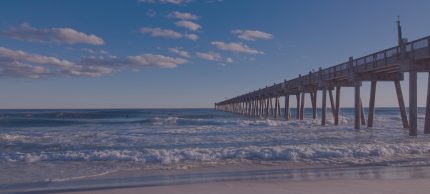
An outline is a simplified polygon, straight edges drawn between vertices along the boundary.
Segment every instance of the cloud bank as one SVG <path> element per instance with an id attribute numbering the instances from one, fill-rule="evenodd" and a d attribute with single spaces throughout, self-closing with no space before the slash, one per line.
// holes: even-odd
<path id="1" fill-rule="evenodd" d="M 195 41 L 196 40 L 199 38 L 198 35 L 194 34 L 182 34 L 178 32 L 171 30 L 167 29 L 155 28 L 144 27 L 140 29 L 140 32 L 143 34 L 148 34 L 153 37 L 159 37 L 171 39 L 179 39 L 184 38 Z"/>
<path id="2" fill-rule="evenodd" d="M 178 39 L 183 37 L 184 36 L 180 33 L 172 30 L 157 28 L 151 28 L 145 27 L 140 29 L 141 33 L 146 34 L 148 34 L 153 37 L 161 37 L 165 38 Z"/>
<path id="3" fill-rule="evenodd" d="M 273 37 L 273 35 L 269 33 L 264 32 L 256 30 L 233 30 L 232 33 L 237 35 L 238 37 L 238 38 L 246 40 L 254 41 L 259 39 L 261 40 L 265 40 L 272 39 Z"/>
<path id="4" fill-rule="evenodd" d="M 24 41 L 39 42 L 51 42 L 67 44 L 77 44 L 79 43 L 95 45 L 102 45 L 105 43 L 103 39 L 93 34 L 86 34 L 82 32 L 77 31 L 71 28 L 43 28 L 41 29 L 35 28 L 26 23 L 25 23 L 18 27 L 14 27 L 4 31 L 0 31 L 0 36 Z"/>
<path id="5" fill-rule="evenodd" d="M 168 50 L 173 53 L 178 55 L 179 56 L 186 58 L 190 58 L 191 56 L 189 52 L 181 49 L 182 48 L 169 48 Z"/>
<path id="6" fill-rule="evenodd" d="M 212 52 L 196 52 L 196 55 L 198 58 L 210 61 L 220 61 L 222 60 L 222 56 L 218 53 Z"/>
<path id="7" fill-rule="evenodd" d="M 176 26 L 185 28 L 189 30 L 194 31 L 198 30 L 202 27 L 198 24 L 190 21 L 180 20 L 182 21 L 175 22 L 175 24 Z"/>
<path id="8" fill-rule="evenodd" d="M 109 67 L 102 66 L 89 64 L 81 64 L 72 62 L 68 60 L 58 59 L 58 58 L 34 54 L 32 54 L 17 50 L 12 50 L 4 47 L 0 47 L 0 76 L 19 77 L 37 79 L 50 75 L 65 76 L 87 76 L 96 77 L 112 73 L 113 69 Z"/>
<path id="9" fill-rule="evenodd" d="M 78 76 L 95 77 L 99 77 L 104 75 L 108 75 L 125 68 L 131 68 L 135 69 L 144 67 L 161 68 L 174 68 L 180 65 L 189 62 L 185 59 L 181 58 L 175 58 L 162 55 L 152 54 L 145 54 L 133 56 L 129 56 L 121 59 L 115 56 L 92 56 L 82 58 L 75 62 L 69 60 L 29 53 L 22 51 L 9 49 L 4 47 L 0 47 L 0 77 L 6 77 L 23 78 L 38 79 L 50 76 L 73 77 Z"/>
<path id="10" fill-rule="evenodd" d="M 130 56 L 126 58 L 126 64 L 136 66 L 152 67 L 165 68 L 174 68 L 178 65 L 184 64 L 188 61 L 187 60 L 180 58 L 174 58 L 161 55 L 147 54 L 143 54 L 145 55 L 135 56 Z"/>
<path id="11" fill-rule="evenodd" d="M 214 41 L 210 43 L 221 50 L 228 51 L 236 53 L 256 54 L 264 54 L 264 52 L 257 50 L 253 49 L 242 43 L 238 42 L 228 42 L 230 43 L 218 41 Z"/>
<path id="12" fill-rule="evenodd" d="M 171 19 L 190 20 L 197 20 L 199 17 L 190 13 L 185 12 L 181 12 L 175 11 L 168 14 L 170 15 L 166 16 Z"/>

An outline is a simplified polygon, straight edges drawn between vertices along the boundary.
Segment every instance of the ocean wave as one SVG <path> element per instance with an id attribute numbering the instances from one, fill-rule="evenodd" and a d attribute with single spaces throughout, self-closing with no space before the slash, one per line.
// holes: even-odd
<path id="1" fill-rule="evenodd" d="M 314 162 L 341 163 L 356 163 L 354 164 L 379 162 L 394 158 L 401 159 L 417 156 L 421 156 L 430 153 L 430 143 L 401 143 L 393 144 L 374 143 L 372 144 L 351 144 L 330 145 L 320 144 L 298 145 L 262 146 L 232 147 L 222 148 L 194 148 L 172 149 L 143 149 L 138 151 L 124 150 L 103 150 L 81 151 L 49 152 L 19 153 L 0 153 L 0 162 L 26 162 L 30 163 L 44 161 L 128 161 L 152 164 L 169 165 L 184 162 L 194 162 L 198 163 L 203 162 L 224 161 L 228 160 L 237 161 L 247 160 L 256 161 L 291 161 Z"/>
<path id="2" fill-rule="evenodd" d="M 50 119 L 42 119 L 22 118 L 6 118 L 0 120 L 0 126 L 5 127 L 51 127 L 64 126 L 68 126 L 87 123 L 87 122 L 80 120 L 76 120 L 58 119 L 54 118 Z"/>
<path id="3" fill-rule="evenodd" d="M 230 120 L 217 118 L 217 119 L 196 118 L 188 118 L 172 116 L 170 117 L 154 117 L 154 118 L 150 120 L 150 123 L 154 125 L 181 125 L 179 126 L 192 125 L 204 126 L 211 125 L 223 125 L 236 124 L 242 122 L 239 120 Z"/>
<path id="4" fill-rule="evenodd" d="M 30 138 L 31 137 L 22 135 L 10 134 L 0 134 L 0 141 L 4 141 L 8 142 L 13 141 L 22 141 Z"/>
<path id="5" fill-rule="evenodd" d="M 153 117 L 152 123 L 156 125 L 163 125 L 168 124 L 172 125 L 177 123 L 178 117 L 164 117 L 166 118 L 159 117 L 155 117 L 154 119 Z"/>

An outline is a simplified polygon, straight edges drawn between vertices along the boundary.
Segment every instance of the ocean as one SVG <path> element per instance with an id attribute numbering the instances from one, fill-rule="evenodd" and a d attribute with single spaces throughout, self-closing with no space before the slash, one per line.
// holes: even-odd
<path id="1" fill-rule="evenodd" d="M 408 137 L 408 129 L 403 129 L 398 108 L 377 108 L 375 114 L 374 127 L 370 129 L 364 127 L 360 130 L 353 129 L 353 109 L 345 108 L 341 110 L 340 125 L 334 127 L 330 111 L 327 126 L 320 126 L 320 121 L 311 119 L 311 109 L 306 109 L 305 120 L 301 121 L 296 120 L 288 121 L 249 117 L 208 109 L 124 109 L 102 110 L 0 110 L 0 191 L 15 191 L 56 187 L 79 187 L 111 183 L 124 184 L 132 182 L 136 184 L 146 183 L 157 184 L 175 176 L 174 180 L 188 180 L 192 177 L 211 179 L 211 172 L 216 177 L 220 171 L 223 178 L 240 174 L 241 178 L 247 177 L 242 173 L 249 171 L 248 175 L 264 174 L 264 176 L 279 173 L 287 175 L 293 171 L 306 170 L 307 174 L 314 171 L 309 169 L 325 169 L 326 173 L 341 169 L 345 171 L 364 168 L 385 169 L 402 169 L 402 167 L 430 167 L 430 136 L 422 134 L 425 117 L 425 109 L 419 107 L 418 114 L 419 137 Z M 293 117 L 296 110 L 292 109 Z"/>

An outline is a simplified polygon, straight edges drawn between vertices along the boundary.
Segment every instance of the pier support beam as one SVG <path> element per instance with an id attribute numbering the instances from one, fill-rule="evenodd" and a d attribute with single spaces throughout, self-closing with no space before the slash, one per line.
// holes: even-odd
<path id="1" fill-rule="evenodd" d="M 260 106 L 261 104 L 259 112 L 261 118 L 262 116 L 263 118 L 264 112 L 264 104 L 265 106 L 264 99 L 263 98 L 260 98 L 259 102 L 260 100 Z"/>
<path id="2" fill-rule="evenodd" d="M 251 99 L 251 111 L 250 115 L 253 116 L 254 116 L 255 110 L 255 103 L 254 99 Z"/>
<path id="3" fill-rule="evenodd" d="M 253 98 L 251 101 L 251 116 L 254 116 L 255 110 L 255 103 Z"/>
<path id="4" fill-rule="evenodd" d="M 269 97 L 270 105 L 270 116 L 273 116 L 274 114 L 273 106 L 272 99 L 273 98 Z"/>
<path id="5" fill-rule="evenodd" d="M 291 117 L 290 112 L 290 107 L 289 100 L 289 96 L 287 93 L 285 96 L 285 107 L 284 112 L 285 120 L 288 121 L 290 120 L 290 115 Z"/>
<path id="6" fill-rule="evenodd" d="M 249 115 L 254 116 L 255 110 L 255 103 L 254 99 L 251 99 L 251 114 Z"/>
<path id="7" fill-rule="evenodd" d="M 336 108 L 334 120 L 335 125 L 339 125 L 339 121 L 340 105 L 340 95 L 341 87 L 337 86 L 339 87 L 336 87 Z"/>
<path id="8" fill-rule="evenodd" d="M 278 115 L 279 111 L 279 98 L 277 95 L 275 98 L 275 119 L 278 119 L 279 117 L 279 113 Z"/>
<path id="9" fill-rule="evenodd" d="M 322 92 L 322 108 L 321 121 L 321 125 L 326 125 L 326 98 L 327 88 L 324 88 Z"/>
<path id="10" fill-rule="evenodd" d="M 300 119 L 300 103 L 301 105 L 300 100 L 300 93 L 298 94 L 296 94 L 297 103 L 296 114 L 296 119 Z"/>
<path id="11" fill-rule="evenodd" d="M 394 81 L 396 92 L 398 100 L 400 112 L 402 120 L 403 126 L 404 128 L 408 128 L 409 125 L 408 122 L 406 111 L 403 95 L 400 83 L 401 82 L 397 80 L 395 81 Z"/>
<path id="12" fill-rule="evenodd" d="M 256 117 L 259 117 L 259 114 L 261 106 L 259 98 L 256 98 L 255 101 L 256 105 L 255 114 Z"/>
<path id="13" fill-rule="evenodd" d="M 410 72 L 409 73 L 409 123 L 409 135 L 412 136 L 417 136 L 417 71 L 412 71 Z"/>
<path id="14" fill-rule="evenodd" d="M 329 91 L 330 104 L 331 106 L 332 116 L 333 114 L 333 119 L 335 118 L 335 114 L 336 110 L 334 102 L 333 93 L 331 89 L 327 91 Z"/>
<path id="15" fill-rule="evenodd" d="M 278 95 L 277 99 L 278 103 L 278 109 L 277 107 L 278 111 L 278 118 L 282 117 L 281 116 L 281 107 L 280 102 L 280 98 Z"/>
<path id="16" fill-rule="evenodd" d="M 360 109 L 361 117 L 361 123 L 362 125 L 366 125 L 366 121 L 365 116 L 363 105 L 361 98 L 360 96 L 360 107 L 361 111 Z"/>
<path id="17" fill-rule="evenodd" d="M 266 103 L 266 101 L 264 97 L 261 99 L 262 106 L 261 115 L 263 117 L 265 117 Z"/>
<path id="18" fill-rule="evenodd" d="M 425 122 L 424 133 L 426 134 L 430 134 L 430 73 L 429 71 L 428 78 L 427 94 L 426 111 Z"/>
<path id="19" fill-rule="evenodd" d="M 305 98 L 305 92 L 302 92 L 301 96 L 301 100 L 300 115 L 300 120 L 303 120 L 304 118 L 304 108 L 305 102 L 304 104 Z"/>
<path id="20" fill-rule="evenodd" d="M 264 101 L 265 107 L 264 105 L 265 109 L 264 107 L 264 113 L 266 119 L 269 115 L 269 109 L 270 107 L 269 102 L 269 98 L 265 98 Z"/>
<path id="21" fill-rule="evenodd" d="M 310 93 L 312 103 L 312 107 L 313 119 L 316 119 L 317 117 L 317 91 L 313 92 Z"/>
<path id="22" fill-rule="evenodd" d="M 360 100 L 361 102 L 360 95 L 360 84 L 361 83 L 357 82 L 355 84 L 355 94 L 354 101 L 355 111 L 354 128 L 356 129 L 360 129 L 360 121 L 361 113 Z"/>
<path id="23" fill-rule="evenodd" d="M 252 104 L 250 99 L 249 98 L 247 103 L 248 105 L 247 115 L 250 116 L 251 116 Z"/>
<path id="24" fill-rule="evenodd" d="M 262 100 L 261 98 L 257 98 L 256 100 L 255 98 L 256 103 L 255 116 L 261 116 L 261 110 L 263 106 Z"/>
<path id="25" fill-rule="evenodd" d="M 373 127 L 373 121 L 375 106 L 376 88 L 377 81 L 372 81 L 371 84 L 370 98 L 369 102 L 368 117 L 368 127 L 371 128 Z"/>

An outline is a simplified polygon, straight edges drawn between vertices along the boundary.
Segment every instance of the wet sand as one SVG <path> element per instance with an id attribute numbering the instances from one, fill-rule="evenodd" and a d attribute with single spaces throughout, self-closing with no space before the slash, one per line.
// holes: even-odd
<path id="1" fill-rule="evenodd" d="M 117 194 L 121 193 L 136 194 L 140 193 L 151 194 L 169 193 L 180 194 L 198 193 L 211 194 L 223 193 L 224 194 L 258 194 L 262 193 L 283 194 L 287 193 L 290 194 L 330 194 L 334 193 L 353 194 L 407 194 L 413 193 L 416 194 L 428 194 L 430 191 L 430 179 L 409 179 L 405 180 L 336 180 L 304 181 L 284 181 L 280 180 L 268 181 L 236 181 L 218 182 L 176 185 L 158 186 L 112 189 L 88 190 L 65 192 L 61 193 L 68 194 Z"/>
<path id="2" fill-rule="evenodd" d="M 263 193 L 357 193 L 396 193 L 430 193 L 430 167 L 426 166 L 400 167 L 366 166 L 358 167 L 307 167 L 300 165 L 288 168 L 277 166 L 251 166 L 236 167 L 193 169 L 188 170 L 142 171 L 122 171 L 97 177 L 93 177 L 64 181 L 14 185 L 10 187 L 0 186 L 0 193 L 70 193 L 74 194 L 105 193 L 111 194 L 118 193 L 185 193 L 242 193 L 246 194 Z"/>

